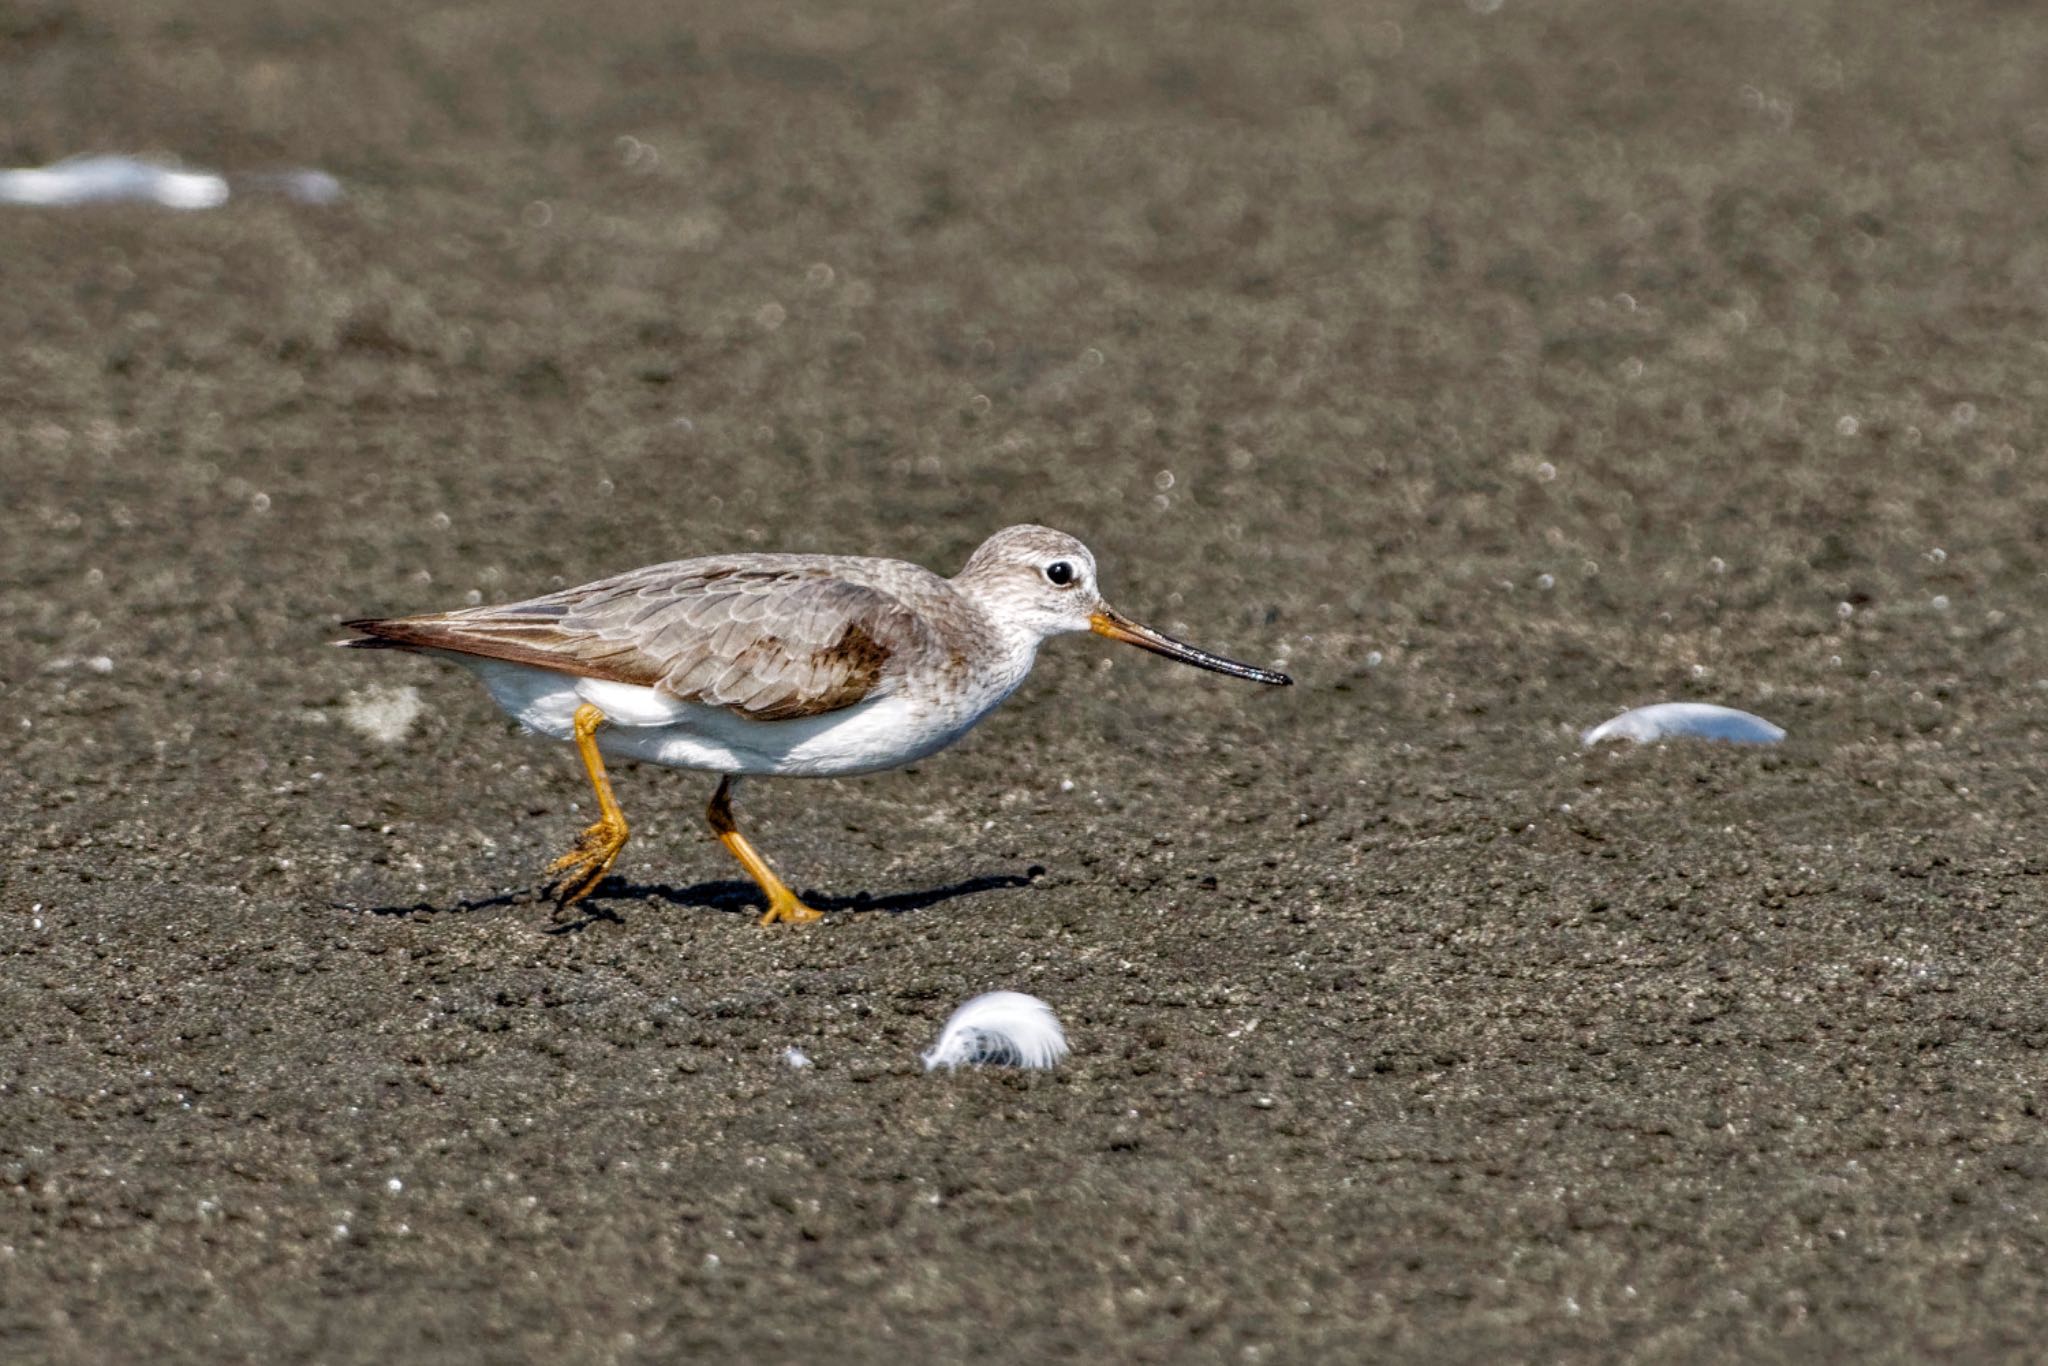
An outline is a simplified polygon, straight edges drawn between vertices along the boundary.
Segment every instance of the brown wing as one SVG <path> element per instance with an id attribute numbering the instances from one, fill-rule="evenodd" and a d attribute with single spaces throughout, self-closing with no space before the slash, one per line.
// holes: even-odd
<path id="1" fill-rule="evenodd" d="M 750 567 L 741 562 L 691 561 L 650 569 L 521 603 L 424 616 L 345 623 L 373 638 L 356 644 L 449 650 L 600 679 L 653 687 L 682 700 L 728 708 L 752 720 L 779 720 L 829 713 L 886 693 L 901 673 L 889 667 L 932 647 L 932 630 L 909 607 L 888 592 L 812 567 Z"/>

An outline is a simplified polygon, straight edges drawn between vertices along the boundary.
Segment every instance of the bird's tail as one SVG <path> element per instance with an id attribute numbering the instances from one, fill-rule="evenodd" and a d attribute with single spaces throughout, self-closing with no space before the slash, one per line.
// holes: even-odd
<path id="1" fill-rule="evenodd" d="M 354 637 L 332 641 L 333 645 L 340 648 L 410 650 L 417 647 L 402 639 L 393 637 L 400 625 L 395 619 L 364 618 L 342 622 L 343 629 L 362 633 Z"/>

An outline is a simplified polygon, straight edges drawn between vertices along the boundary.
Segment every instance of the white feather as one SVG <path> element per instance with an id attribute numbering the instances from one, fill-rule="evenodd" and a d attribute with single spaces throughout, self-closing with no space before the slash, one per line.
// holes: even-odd
<path id="1" fill-rule="evenodd" d="M 1643 743 L 1670 738 L 1691 738 L 1743 744 L 1777 744 L 1787 735 L 1783 729 L 1752 713 L 1713 704 L 1693 703 L 1659 703 L 1630 710 L 1583 733 L 1580 744 L 1589 747 L 1611 738 Z"/>
<path id="2" fill-rule="evenodd" d="M 1035 997 L 1013 991 L 1000 991 L 977 996 L 957 1009 L 947 1021 L 936 1044 L 921 1056 L 927 1070 L 943 1067 L 995 1065 L 1040 1069 L 1051 1068 L 1069 1052 L 1062 1026 L 1047 1003 Z"/>
<path id="3" fill-rule="evenodd" d="M 231 190 L 225 178 L 213 173 L 183 171 L 142 158 L 114 155 L 74 157 L 46 167 L 0 170 L 0 203 L 46 206 L 60 206 L 123 201 L 151 202 L 179 210 L 214 208 L 228 200 Z"/>
<path id="4" fill-rule="evenodd" d="M 351 695 L 341 711 L 341 719 L 350 727 L 368 738 L 381 744 L 396 744 L 404 739 L 423 710 L 423 702 L 416 687 L 376 684 Z"/>

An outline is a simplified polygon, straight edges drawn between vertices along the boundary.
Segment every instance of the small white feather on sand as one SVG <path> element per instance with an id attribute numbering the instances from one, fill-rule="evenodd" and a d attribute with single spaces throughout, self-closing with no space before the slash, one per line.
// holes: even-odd
<path id="1" fill-rule="evenodd" d="M 45 166 L 0 170 L 0 204 L 42 207 L 60 207 L 123 202 L 153 203 L 176 210 L 212 209 L 226 203 L 234 192 L 266 192 L 307 204 L 326 205 L 339 201 L 345 192 L 337 179 L 326 172 L 304 168 L 240 175 L 233 178 L 209 171 L 186 169 L 172 163 L 128 155 L 83 155 Z"/>
<path id="2" fill-rule="evenodd" d="M 1048 1003 L 1035 997 L 1012 991 L 998 991 L 975 997 L 957 1009 L 947 1021 L 936 1044 L 921 1056 L 926 1069 L 990 1065 L 1041 1069 L 1052 1068 L 1070 1052 L 1062 1028 Z"/>
<path id="3" fill-rule="evenodd" d="M 793 1069 L 801 1069 L 808 1068 L 814 1065 L 812 1059 L 798 1047 L 792 1045 L 785 1048 L 783 1056 L 785 1063 Z"/>
<path id="4" fill-rule="evenodd" d="M 1769 745 L 1782 742 L 1787 734 L 1782 728 L 1752 713 L 1714 704 L 1681 702 L 1655 704 L 1632 709 L 1583 733 L 1581 746 L 1591 747 L 1609 739 L 1643 743 L 1676 738 L 1689 738 L 1740 744 Z"/>
<path id="5" fill-rule="evenodd" d="M 377 684 L 353 693 L 342 708 L 341 717 L 344 723 L 366 737 L 380 744 L 395 744 L 404 739 L 423 710 L 423 705 L 417 688 L 410 685 L 387 685 Z"/>
<path id="6" fill-rule="evenodd" d="M 45 167 L 0 170 L 0 203 L 40 206 L 59 206 L 128 201 L 148 202 L 179 210 L 214 208 L 228 200 L 231 191 L 225 177 L 209 172 L 187 171 L 162 163 L 129 156 L 80 156 Z"/>

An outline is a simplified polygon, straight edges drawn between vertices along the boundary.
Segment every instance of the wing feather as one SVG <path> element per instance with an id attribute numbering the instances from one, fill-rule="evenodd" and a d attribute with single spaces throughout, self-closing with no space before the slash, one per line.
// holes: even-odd
<path id="1" fill-rule="evenodd" d="M 649 569 L 525 602 L 422 616 L 346 623 L 382 644 L 474 654 L 576 675 L 653 687 L 679 699 L 724 708 L 751 719 L 776 720 L 826 714 L 884 694 L 897 686 L 907 666 L 936 647 L 933 627 L 902 600 L 879 587 L 837 576 L 826 567 L 697 561 Z"/>

